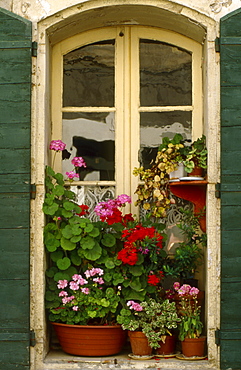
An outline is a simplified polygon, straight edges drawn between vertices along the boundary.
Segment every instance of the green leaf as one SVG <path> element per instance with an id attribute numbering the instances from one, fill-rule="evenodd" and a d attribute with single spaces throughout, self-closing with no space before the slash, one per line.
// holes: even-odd
<path id="1" fill-rule="evenodd" d="M 68 211 L 64 209 L 61 210 L 62 212 L 63 217 L 67 218 L 71 218 L 73 215 L 74 214 L 70 211 Z"/>
<path id="2" fill-rule="evenodd" d="M 142 288 L 142 286 L 138 277 L 137 277 L 135 278 L 134 278 L 130 284 L 130 287 L 136 291 L 140 291 Z"/>
<path id="3" fill-rule="evenodd" d="M 91 223 L 87 225 L 84 230 L 86 233 L 90 233 L 93 229 L 94 228 L 93 223 L 92 225 Z"/>
<path id="4" fill-rule="evenodd" d="M 80 265 L 82 261 L 81 257 L 78 255 L 77 250 L 73 250 L 75 251 L 71 251 L 70 254 L 70 258 L 72 263 L 77 266 L 81 266 Z"/>
<path id="5" fill-rule="evenodd" d="M 115 264 L 112 260 L 108 259 L 105 263 L 105 265 L 108 269 L 112 269 L 115 268 Z"/>
<path id="6" fill-rule="evenodd" d="M 62 250 L 59 250 L 50 254 L 51 260 L 55 262 L 60 259 L 62 259 L 64 254 Z"/>
<path id="7" fill-rule="evenodd" d="M 104 235 L 101 241 L 104 246 L 109 247 L 113 247 L 116 243 L 116 238 L 111 234 L 104 234 Z"/>
<path id="8" fill-rule="evenodd" d="M 54 276 L 54 279 L 57 283 L 60 280 L 67 280 L 69 281 L 71 277 L 68 273 L 67 274 L 65 270 L 65 272 L 59 272 L 61 271 L 57 272 Z"/>
<path id="9" fill-rule="evenodd" d="M 67 257 L 62 258 L 64 259 L 59 259 L 56 263 L 59 269 L 62 270 L 66 270 L 70 267 L 71 263 L 70 259 Z"/>
<path id="10" fill-rule="evenodd" d="M 58 239 L 56 239 L 53 235 L 52 237 L 48 237 L 46 241 L 45 239 L 45 245 L 46 249 L 50 252 L 55 252 L 60 245 L 60 243 Z"/>
<path id="11" fill-rule="evenodd" d="M 72 229 L 73 228 L 69 225 L 66 225 L 62 230 L 62 234 L 64 238 L 69 239 L 73 236 Z"/>
<path id="12" fill-rule="evenodd" d="M 43 212 L 48 215 L 53 216 L 57 211 L 59 207 L 57 203 L 55 203 L 49 206 L 47 205 L 43 205 Z"/>
<path id="13" fill-rule="evenodd" d="M 56 173 L 53 177 L 56 179 L 59 185 L 64 185 L 64 178 L 62 174 L 60 173 Z"/>
<path id="14" fill-rule="evenodd" d="M 92 231 L 90 232 L 89 233 L 90 236 L 94 238 L 95 238 L 100 235 L 100 232 L 98 228 L 94 227 Z"/>
<path id="15" fill-rule="evenodd" d="M 98 259 L 101 255 L 102 251 L 102 249 L 98 243 L 96 243 L 94 248 L 92 249 L 87 249 L 83 251 L 84 257 L 89 260 L 94 261 Z"/>
<path id="16" fill-rule="evenodd" d="M 142 265 L 137 265 L 135 266 L 130 266 L 129 269 L 130 273 L 134 276 L 141 276 L 143 274 L 144 270 Z"/>
<path id="17" fill-rule="evenodd" d="M 53 191 L 54 194 L 59 197 L 63 195 L 65 190 L 63 186 L 61 185 L 56 185 Z"/>
<path id="18" fill-rule="evenodd" d="M 70 240 L 71 242 L 76 243 L 80 241 L 81 240 L 81 236 L 76 235 L 78 236 L 73 236 Z"/>
<path id="19" fill-rule="evenodd" d="M 95 245 L 95 240 L 91 237 L 87 235 L 86 237 L 85 237 L 80 240 L 80 244 L 83 249 L 92 249 Z"/>
<path id="20" fill-rule="evenodd" d="M 68 211 L 72 211 L 75 207 L 75 203 L 74 203 L 70 201 L 64 201 L 63 203 L 63 207 Z"/>
<path id="21" fill-rule="evenodd" d="M 65 250 L 74 250 L 76 248 L 76 244 L 71 242 L 70 240 L 66 239 L 63 237 L 61 239 L 61 247 Z"/>

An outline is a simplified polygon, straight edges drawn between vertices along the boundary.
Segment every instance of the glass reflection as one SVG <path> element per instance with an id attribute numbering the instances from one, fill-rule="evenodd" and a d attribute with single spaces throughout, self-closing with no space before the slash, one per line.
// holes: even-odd
<path id="1" fill-rule="evenodd" d="M 187 140 L 191 140 L 191 135 L 192 127 L 191 123 L 192 119 L 192 112 L 176 111 L 171 112 L 145 112 L 141 113 L 140 118 L 140 153 L 139 157 L 140 165 L 144 167 L 145 169 L 150 168 L 150 163 L 156 156 L 158 148 L 162 141 L 162 138 L 165 137 L 173 138 L 176 133 L 182 134 L 183 138 Z"/>
<path id="2" fill-rule="evenodd" d="M 147 106 L 192 105 L 192 58 L 191 53 L 178 47 L 161 42 L 152 40 L 148 40 L 142 39 L 140 42 L 140 98 L 141 106 Z"/>
<path id="3" fill-rule="evenodd" d="M 86 106 L 104 106 L 113 107 L 114 103 L 114 70 L 115 48 L 115 40 L 107 40 L 87 45 L 70 52 L 64 56 L 63 61 L 64 66 L 63 91 L 63 106 L 77 106 L 81 107 Z"/>
<path id="4" fill-rule="evenodd" d="M 80 156 L 84 158 L 87 166 L 86 168 L 80 168 L 80 180 L 99 181 L 113 181 L 115 178 L 115 124 L 114 113 L 63 113 L 63 132 L 62 134 L 63 140 L 66 144 L 66 148 L 70 156 L 70 160 L 67 161 L 63 160 L 63 173 L 72 170 L 71 160 L 74 156 Z"/>

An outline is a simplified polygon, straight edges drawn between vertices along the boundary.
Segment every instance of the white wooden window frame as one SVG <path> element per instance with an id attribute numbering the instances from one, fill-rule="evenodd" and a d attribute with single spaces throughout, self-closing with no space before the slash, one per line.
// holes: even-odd
<path id="1" fill-rule="evenodd" d="M 138 152 L 140 145 L 140 112 L 149 112 L 192 111 L 192 136 L 193 140 L 203 135 L 202 79 L 202 46 L 197 42 L 174 32 L 152 27 L 132 26 L 120 26 L 116 27 L 109 27 L 88 31 L 68 38 L 55 45 L 52 52 L 52 86 L 51 90 L 52 98 L 52 140 L 62 139 L 62 112 L 115 112 L 115 181 L 76 181 L 72 185 L 114 185 L 116 189 L 116 195 L 124 193 L 132 196 L 138 184 L 138 178 L 132 175 L 133 168 L 138 166 Z M 139 40 L 144 39 L 156 40 L 170 44 L 186 50 L 192 54 L 192 105 L 184 106 L 140 106 L 139 89 Z M 88 44 L 107 39 L 116 39 L 115 64 L 115 107 L 62 107 L 63 84 L 63 56 L 71 51 Z M 55 170 L 61 172 L 61 154 L 58 153 L 55 163 Z M 136 212 L 133 203 L 128 211 Z"/>

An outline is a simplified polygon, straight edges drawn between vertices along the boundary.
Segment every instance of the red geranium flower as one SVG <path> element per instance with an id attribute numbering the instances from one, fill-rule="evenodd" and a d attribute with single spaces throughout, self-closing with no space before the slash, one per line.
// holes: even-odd
<path id="1" fill-rule="evenodd" d="M 89 213 L 88 211 L 89 207 L 88 206 L 83 204 L 84 205 L 79 205 L 79 207 L 81 211 L 82 212 L 76 214 L 79 216 L 84 216 L 88 214 Z"/>
<path id="2" fill-rule="evenodd" d="M 148 275 L 148 284 L 156 286 L 160 281 L 161 280 L 158 276 L 154 275 Z"/>

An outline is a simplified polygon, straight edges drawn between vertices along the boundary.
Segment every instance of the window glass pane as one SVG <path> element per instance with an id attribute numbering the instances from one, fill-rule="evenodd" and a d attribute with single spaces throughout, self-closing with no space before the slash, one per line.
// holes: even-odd
<path id="1" fill-rule="evenodd" d="M 108 40 L 84 46 L 68 53 L 69 54 L 64 55 L 63 62 L 64 67 L 63 76 L 64 74 L 63 83 L 63 106 L 77 106 L 81 107 L 86 106 L 106 106 L 113 107 L 114 103 L 114 69 L 115 49 L 114 40 Z"/>
<path id="2" fill-rule="evenodd" d="M 172 45 L 152 40 L 142 40 L 140 42 L 140 98 L 141 106 L 147 106 L 192 105 L 192 55 L 187 51 Z"/>
<path id="3" fill-rule="evenodd" d="M 181 133 L 184 139 L 191 140 L 192 125 L 191 127 L 192 114 L 191 112 L 177 111 L 170 112 L 145 112 L 141 113 L 140 118 L 140 155 L 139 157 L 140 165 L 145 168 L 149 168 L 149 165 L 152 159 L 155 159 L 158 148 L 162 141 L 162 138 L 165 137 L 173 138 L 176 133 Z"/>
<path id="4" fill-rule="evenodd" d="M 63 141 L 67 144 L 66 148 L 71 156 L 70 159 L 76 156 L 84 157 L 87 167 L 85 168 L 80 168 L 80 180 L 91 180 L 95 181 L 102 180 L 114 180 L 115 176 L 115 115 L 112 111 L 111 113 L 63 113 L 63 134 L 62 132 Z M 70 160 L 63 160 L 63 172 L 74 170 Z"/>

